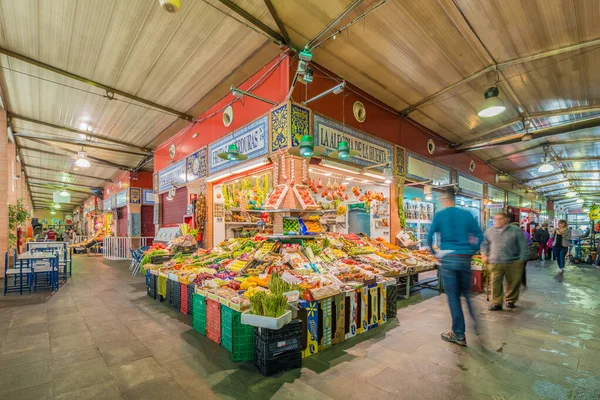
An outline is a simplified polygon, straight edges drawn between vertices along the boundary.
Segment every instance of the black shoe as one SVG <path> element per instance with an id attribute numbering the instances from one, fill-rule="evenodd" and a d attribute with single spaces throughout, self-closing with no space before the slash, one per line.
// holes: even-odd
<path id="1" fill-rule="evenodd" d="M 491 311 L 500 311 L 504 308 L 500 305 L 492 305 L 490 306 L 489 306 L 488 310 Z"/>
<path id="2" fill-rule="evenodd" d="M 507 302 L 506 305 L 506 307 L 510 309 L 514 309 L 515 308 L 515 304 L 511 302 Z"/>
<path id="3" fill-rule="evenodd" d="M 467 346 L 466 339 L 465 337 L 461 338 L 457 337 L 452 331 L 450 332 L 441 334 L 441 338 L 446 341 L 449 342 L 457 344 L 461 346 Z"/>

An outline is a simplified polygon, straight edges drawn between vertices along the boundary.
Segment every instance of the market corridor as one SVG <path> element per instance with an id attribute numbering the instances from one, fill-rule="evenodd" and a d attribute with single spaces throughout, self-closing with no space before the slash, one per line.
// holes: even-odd
<path id="1" fill-rule="evenodd" d="M 191 329 L 191 318 L 148 297 L 143 276 L 131 277 L 125 262 L 105 264 L 101 258 L 75 256 L 73 278 L 56 294 L 10 295 L 0 299 L 0 398 L 21 399 L 175 399 L 196 398 L 269 399 L 492 399 L 600 399 L 600 313 L 597 289 L 600 285 L 600 270 L 587 267 L 568 266 L 562 281 L 555 275 L 555 268 L 536 263 L 527 269 L 530 286 L 516 310 L 490 313 L 483 294 L 477 297 L 476 303 L 484 333 L 477 339 L 468 331 L 469 348 L 461 348 L 441 341 L 438 334 L 449 327 L 450 320 L 444 296 L 435 296 L 419 302 L 419 294 L 398 311 L 397 319 L 374 331 L 361 335 L 303 361 L 303 368 L 267 378 L 261 376 L 251 363 L 235 363 L 229 360 L 229 352 Z"/>

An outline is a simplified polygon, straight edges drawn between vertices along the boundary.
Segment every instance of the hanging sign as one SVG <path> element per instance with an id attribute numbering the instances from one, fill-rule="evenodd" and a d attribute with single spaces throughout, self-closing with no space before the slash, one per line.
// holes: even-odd
<path id="1" fill-rule="evenodd" d="M 141 188 L 129 188 L 129 202 L 132 204 L 141 204 Z"/>
<path id="2" fill-rule="evenodd" d="M 491 185 L 488 185 L 488 199 L 493 202 L 496 203 L 500 203 L 504 204 L 505 200 L 505 191 L 501 189 L 495 187 Z"/>
<path id="3" fill-rule="evenodd" d="M 436 185 L 445 185 L 450 184 L 450 168 L 437 164 L 421 156 L 411 152 L 407 152 L 407 178 L 417 181 L 425 181 L 430 180 Z"/>
<path id="4" fill-rule="evenodd" d="M 314 143 L 327 149 L 327 154 L 337 150 L 338 144 L 342 141 L 347 141 L 351 150 L 358 151 L 358 155 L 347 160 L 352 163 L 366 167 L 378 164 L 387 163 L 393 163 L 394 157 L 394 146 L 389 143 L 372 136 L 316 114 L 313 115 L 313 123 Z"/>
<path id="5" fill-rule="evenodd" d="M 511 206 L 516 207 L 520 207 L 520 201 L 521 203 L 520 196 L 511 192 L 508 192 L 507 201 L 508 199 L 508 205 Z"/>
<path id="6" fill-rule="evenodd" d="M 483 197 L 483 182 L 476 179 L 467 177 L 459 173 L 458 178 L 458 184 L 459 192 L 470 195 L 478 197 Z"/>
<path id="7" fill-rule="evenodd" d="M 117 193 L 116 196 L 114 196 L 116 199 L 116 206 L 117 208 L 125 206 L 127 203 L 127 190 L 121 190 L 123 191 Z"/>
<path id="8" fill-rule="evenodd" d="M 257 120 L 209 145 L 208 150 L 209 160 L 208 173 L 213 174 L 224 169 L 234 166 L 239 162 L 226 160 L 218 157 L 218 153 L 227 153 L 228 147 L 233 144 L 237 144 L 238 152 L 247 156 L 249 160 L 268 154 L 268 117 L 265 116 Z"/>
<path id="9" fill-rule="evenodd" d="M 485 205 L 485 207 L 489 209 L 501 209 L 505 206 L 504 205 L 503 203 L 490 203 Z"/>
<path id="10" fill-rule="evenodd" d="M 158 192 L 163 192 L 168 190 L 175 184 L 185 184 L 186 182 L 185 160 L 181 160 L 158 172 Z"/>
<path id="11" fill-rule="evenodd" d="M 112 198 L 108 199 L 103 201 L 103 209 L 104 211 L 108 211 L 111 210 L 111 202 Z"/>
<path id="12" fill-rule="evenodd" d="M 154 204 L 154 195 L 153 190 L 148 189 L 144 189 L 143 192 L 143 199 L 142 197 L 143 204 Z"/>
<path id="13" fill-rule="evenodd" d="M 191 182 L 196 180 L 207 176 L 207 148 L 205 147 L 192 154 L 186 158 L 186 164 L 187 182 Z"/>

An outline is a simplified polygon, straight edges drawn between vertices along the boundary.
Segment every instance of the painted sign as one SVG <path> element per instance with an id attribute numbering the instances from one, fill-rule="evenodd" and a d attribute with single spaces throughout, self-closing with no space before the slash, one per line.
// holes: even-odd
<path id="1" fill-rule="evenodd" d="M 141 204 L 141 189 L 139 188 L 130 188 L 129 191 L 129 202 L 132 204 Z"/>
<path id="2" fill-rule="evenodd" d="M 224 169 L 234 166 L 237 162 L 222 159 L 217 155 L 220 153 L 226 153 L 229 145 L 236 144 L 240 153 L 248 156 L 249 160 L 268 154 L 268 117 L 264 116 L 256 121 L 222 138 L 208 146 L 209 164 L 208 170 L 209 174 L 213 174 Z"/>
<path id="3" fill-rule="evenodd" d="M 458 184 L 459 192 L 470 195 L 478 197 L 483 197 L 483 182 L 476 179 L 465 176 L 466 175 L 458 174 Z"/>
<path id="4" fill-rule="evenodd" d="M 148 189 L 144 189 L 143 192 L 143 198 L 142 200 L 143 204 L 154 204 L 154 195 L 153 190 Z"/>
<path id="5" fill-rule="evenodd" d="M 158 172 L 158 192 L 163 192 L 167 191 L 172 188 L 174 184 L 186 184 L 185 164 L 185 160 L 181 160 L 177 162 Z"/>
<path id="6" fill-rule="evenodd" d="M 196 180 L 207 176 L 207 148 L 205 147 L 192 154 L 186 158 L 186 164 L 187 182 L 191 182 Z"/>
<path id="7" fill-rule="evenodd" d="M 417 181 L 425 181 L 430 180 L 436 185 L 445 185 L 450 184 L 450 168 L 437 164 L 415 153 L 407 152 L 407 178 Z"/>
<path id="8" fill-rule="evenodd" d="M 125 206 L 127 203 L 127 190 L 121 190 L 123 191 L 117 193 L 116 196 L 114 196 L 116 199 L 116 206 L 117 208 Z"/>
<path id="9" fill-rule="evenodd" d="M 503 190 L 490 185 L 488 185 L 488 199 L 493 202 L 496 203 L 502 203 L 502 205 L 505 201 L 505 191 Z"/>
<path id="10" fill-rule="evenodd" d="M 358 151 L 358 155 L 347 160 L 348 161 L 365 167 L 385 163 L 393 163 L 394 145 L 362 132 L 315 114 L 313 118 L 313 129 L 315 145 L 321 146 L 327 149 L 327 154 L 337 150 L 338 144 L 342 141 L 347 141 L 351 150 Z"/>

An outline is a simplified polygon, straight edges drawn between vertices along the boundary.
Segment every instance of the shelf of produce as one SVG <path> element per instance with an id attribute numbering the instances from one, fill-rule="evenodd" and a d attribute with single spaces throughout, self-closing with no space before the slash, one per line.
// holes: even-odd
<path id="1" fill-rule="evenodd" d="M 262 226 L 272 226 L 272 224 L 264 224 L 256 222 L 225 222 L 226 227 L 227 225 L 242 226 L 242 225 L 255 226 L 261 225 Z"/>
<path id="2" fill-rule="evenodd" d="M 312 238 L 310 239 L 319 238 L 323 238 L 323 235 L 316 234 L 312 235 L 270 235 L 262 236 L 268 239 L 307 239 Z"/>

